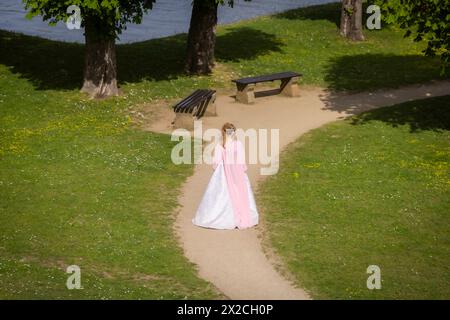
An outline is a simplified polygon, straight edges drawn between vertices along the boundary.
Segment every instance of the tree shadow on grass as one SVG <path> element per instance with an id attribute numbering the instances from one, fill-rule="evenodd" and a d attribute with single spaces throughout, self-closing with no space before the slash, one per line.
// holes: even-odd
<path id="1" fill-rule="evenodd" d="M 371 90 L 385 88 L 394 88 L 405 85 L 425 82 L 434 79 L 440 79 L 440 62 L 438 58 L 433 58 L 420 55 L 371 54 L 358 54 L 360 55 L 344 56 L 333 58 L 328 62 L 324 77 L 329 89 L 340 91 L 344 90 L 355 91 Z"/>
<path id="2" fill-rule="evenodd" d="M 10 67 L 11 71 L 29 80 L 40 90 L 57 89 L 70 90 L 80 88 L 83 80 L 84 50 L 83 44 L 54 41 L 0 30 L 0 63 Z M 184 73 L 185 34 L 171 37 L 165 38 L 130 44 L 117 45 L 118 80 L 119 84 L 127 82 L 137 82 L 143 80 L 168 80 Z"/>
<path id="3" fill-rule="evenodd" d="M 274 15 L 275 18 L 294 20 L 327 20 L 333 23 L 338 27 L 340 26 L 341 3 L 329 3 L 331 4 L 316 5 L 287 11 L 279 13 Z"/>
<path id="4" fill-rule="evenodd" d="M 82 82 L 83 61 L 84 53 L 84 46 L 80 44 L 54 41 L 44 39 L 0 30 L 0 63 L 9 67 L 12 72 L 18 74 L 23 78 L 30 80 L 38 89 L 72 89 L 80 86 Z"/>
<path id="5" fill-rule="evenodd" d="M 242 27 L 238 28 L 229 28 L 226 33 L 218 36 L 215 51 L 216 59 L 224 62 L 229 61 L 236 62 L 242 60 L 250 60 L 271 52 L 281 52 L 283 44 L 281 40 L 277 39 L 276 35 L 267 33 L 260 30 L 247 27 Z"/>
<path id="6" fill-rule="evenodd" d="M 129 44 L 117 45 L 118 73 L 118 79 L 120 83 L 129 82 L 138 82 L 144 80 L 152 80 L 157 81 L 174 79 L 185 74 L 184 66 L 185 68 L 186 44 L 187 38 L 186 34 L 180 34 L 178 35 Z"/>
<path id="7" fill-rule="evenodd" d="M 450 131 L 450 94 L 449 96 L 437 97 L 403 103 L 392 107 L 382 108 L 368 112 L 363 113 L 355 117 L 351 120 L 353 125 L 363 125 L 366 123 L 373 121 L 381 121 L 389 124 L 393 127 L 397 127 L 405 125 L 409 126 L 410 132 L 416 132 L 425 130 L 440 131 Z"/>
<path id="8" fill-rule="evenodd" d="M 450 82 L 435 82 L 436 86 L 428 86 L 432 80 L 449 80 L 450 75 L 440 77 L 440 63 L 438 58 L 432 58 L 419 55 L 409 55 L 401 56 L 391 54 L 387 55 L 377 54 L 361 54 L 363 55 L 346 56 L 334 58 L 329 62 L 325 77 L 329 89 L 320 97 L 325 105 L 325 109 L 335 111 L 349 115 L 355 115 L 378 107 L 395 105 L 414 99 L 423 99 L 435 96 L 440 101 L 438 96 L 450 94 Z M 364 114 L 353 123 L 360 124 L 373 120 L 380 120 L 395 126 L 409 124 L 411 131 L 442 129 L 449 130 L 449 100 L 448 96 L 441 108 L 433 104 L 428 106 L 426 100 L 418 101 L 416 105 L 412 103 L 407 103 L 398 108 L 396 112 L 391 112 L 387 109 L 383 109 Z M 447 109 L 440 118 L 438 110 Z"/>
<path id="9" fill-rule="evenodd" d="M 84 44 L 71 43 L 56 41 L 0 30 L 0 63 L 10 67 L 11 71 L 32 82 L 37 89 L 43 90 L 52 89 L 73 90 L 81 87 L 83 79 L 84 51 Z M 157 81 L 174 79 L 185 74 L 185 68 L 186 45 L 187 37 L 185 33 L 173 36 L 135 43 L 117 45 L 118 80 L 119 84 L 149 80 Z M 273 35 L 249 28 L 237 28 L 217 38 L 217 56 L 219 60 L 228 61 L 234 61 L 253 58 L 270 51 L 280 51 L 280 44 Z"/>

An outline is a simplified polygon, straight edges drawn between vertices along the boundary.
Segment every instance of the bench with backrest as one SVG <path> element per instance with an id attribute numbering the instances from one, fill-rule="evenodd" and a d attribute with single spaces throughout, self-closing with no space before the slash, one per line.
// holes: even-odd
<path id="1" fill-rule="evenodd" d="M 179 102 L 172 107 L 175 113 L 175 119 L 173 123 L 175 128 L 184 128 L 189 130 L 193 129 L 193 120 L 198 119 L 204 116 L 217 116 L 215 103 L 216 95 L 216 91 L 207 89 L 198 89 L 190 95 Z"/>
<path id="2" fill-rule="evenodd" d="M 258 83 L 275 81 L 276 80 L 281 80 L 281 83 L 279 92 L 288 96 L 298 96 L 299 92 L 298 81 L 301 74 L 294 72 L 282 72 L 280 73 L 276 73 L 253 77 L 249 77 L 245 78 L 232 80 L 236 84 L 237 88 L 236 100 L 240 102 L 249 104 L 255 102 L 255 94 L 254 89 L 256 84 Z"/>

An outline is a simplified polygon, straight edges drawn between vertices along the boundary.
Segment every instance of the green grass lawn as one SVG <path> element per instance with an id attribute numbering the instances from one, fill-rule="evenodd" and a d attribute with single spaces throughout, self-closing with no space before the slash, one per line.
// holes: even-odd
<path id="1" fill-rule="evenodd" d="M 197 277 L 194 267 L 184 258 L 172 232 L 173 215 L 179 188 L 191 171 L 191 167 L 177 167 L 172 164 L 169 157 L 172 145 L 168 136 L 143 132 L 131 124 L 129 110 L 139 104 L 181 97 L 200 87 L 231 88 L 230 78 L 290 69 L 304 73 L 303 83 L 324 86 L 339 90 L 362 90 L 370 88 L 392 87 L 439 78 L 439 59 L 423 57 L 420 52 L 423 46 L 403 38 L 403 32 L 392 28 L 366 33 L 367 42 L 354 44 L 339 38 L 336 24 L 339 14 L 339 5 L 330 4 L 247 21 L 218 28 L 217 51 L 218 69 L 212 76 L 188 77 L 183 72 L 186 34 L 137 43 L 117 46 L 118 74 L 123 96 L 101 101 L 89 101 L 77 91 L 81 87 L 84 45 L 58 42 L 0 30 L 0 298 L 214 298 L 221 297 L 210 285 Z M 65 290 L 65 265 L 80 264 L 84 291 Z"/>
<path id="2" fill-rule="evenodd" d="M 77 93 L 36 90 L 28 81 L 13 74 L 5 67 L 0 66 L 1 104 L 0 157 L 0 298 L 178 298 L 215 298 L 220 297 L 209 284 L 198 279 L 193 268 L 184 258 L 172 232 L 173 212 L 177 204 L 178 188 L 191 172 L 191 167 L 173 165 L 170 159 L 172 143 L 169 136 L 148 133 L 129 127 L 130 119 L 118 101 L 106 100 L 101 102 L 81 100 Z M 73 263 L 81 266 L 83 290 L 66 290 L 64 269 Z"/>
<path id="3" fill-rule="evenodd" d="M 450 118 L 450 96 L 406 103 L 369 112 L 313 130 L 296 141 L 282 154 L 279 174 L 270 178 L 262 185 L 258 196 L 268 224 L 268 238 L 297 280 L 299 284 L 311 292 L 314 298 L 355 299 L 450 299 L 450 293 Z M 368 290 L 366 286 L 368 265 L 377 265 L 381 268 L 382 290 Z"/>

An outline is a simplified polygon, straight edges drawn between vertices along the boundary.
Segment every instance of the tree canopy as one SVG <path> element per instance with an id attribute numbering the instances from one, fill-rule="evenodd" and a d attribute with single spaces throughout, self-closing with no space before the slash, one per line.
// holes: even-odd
<path id="1" fill-rule="evenodd" d="M 443 73 L 450 63 L 450 0 L 378 0 L 378 4 L 382 7 L 385 22 L 390 23 L 396 23 L 402 28 L 406 30 L 405 36 L 410 36 L 414 37 L 414 41 L 427 41 L 427 47 L 424 51 L 425 54 L 431 56 L 438 55 L 441 57 Z"/>
<path id="2" fill-rule="evenodd" d="M 69 5 L 77 5 L 81 10 L 81 14 L 83 19 L 82 26 L 86 18 L 94 17 L 97 22 L 97 29 L 104 36 L 116 37 L 126 28 L 126 24 L 130 22 L 135 23 L 140 23 L 144 14 L 147 10 L 152 8 L 156 0 L 104 0 L 100 1 L 94 0 L 23 0 L 25 7 L 28 11 L 27 16 L 30 17 L 41 15 L 44 21 L 49 21 L 50 24 L 55 24 L 60 21 L 65 21 L 70 14 L 66 12 Z"/>

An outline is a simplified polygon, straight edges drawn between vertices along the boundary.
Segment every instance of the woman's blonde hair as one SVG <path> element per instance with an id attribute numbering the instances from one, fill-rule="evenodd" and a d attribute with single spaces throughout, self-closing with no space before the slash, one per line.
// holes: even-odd
<path id="1" fill-rule="evenodd" d="M 223 146 L 225 146 L 226 138 L 226 134 L 227 130 L 231 130 L 235 131 L 236 129 L 236 127 L 231 123 L 228 122 L 224 124 L 222 128 L 222 134 L 223 142 L 222 140 Z"/>

